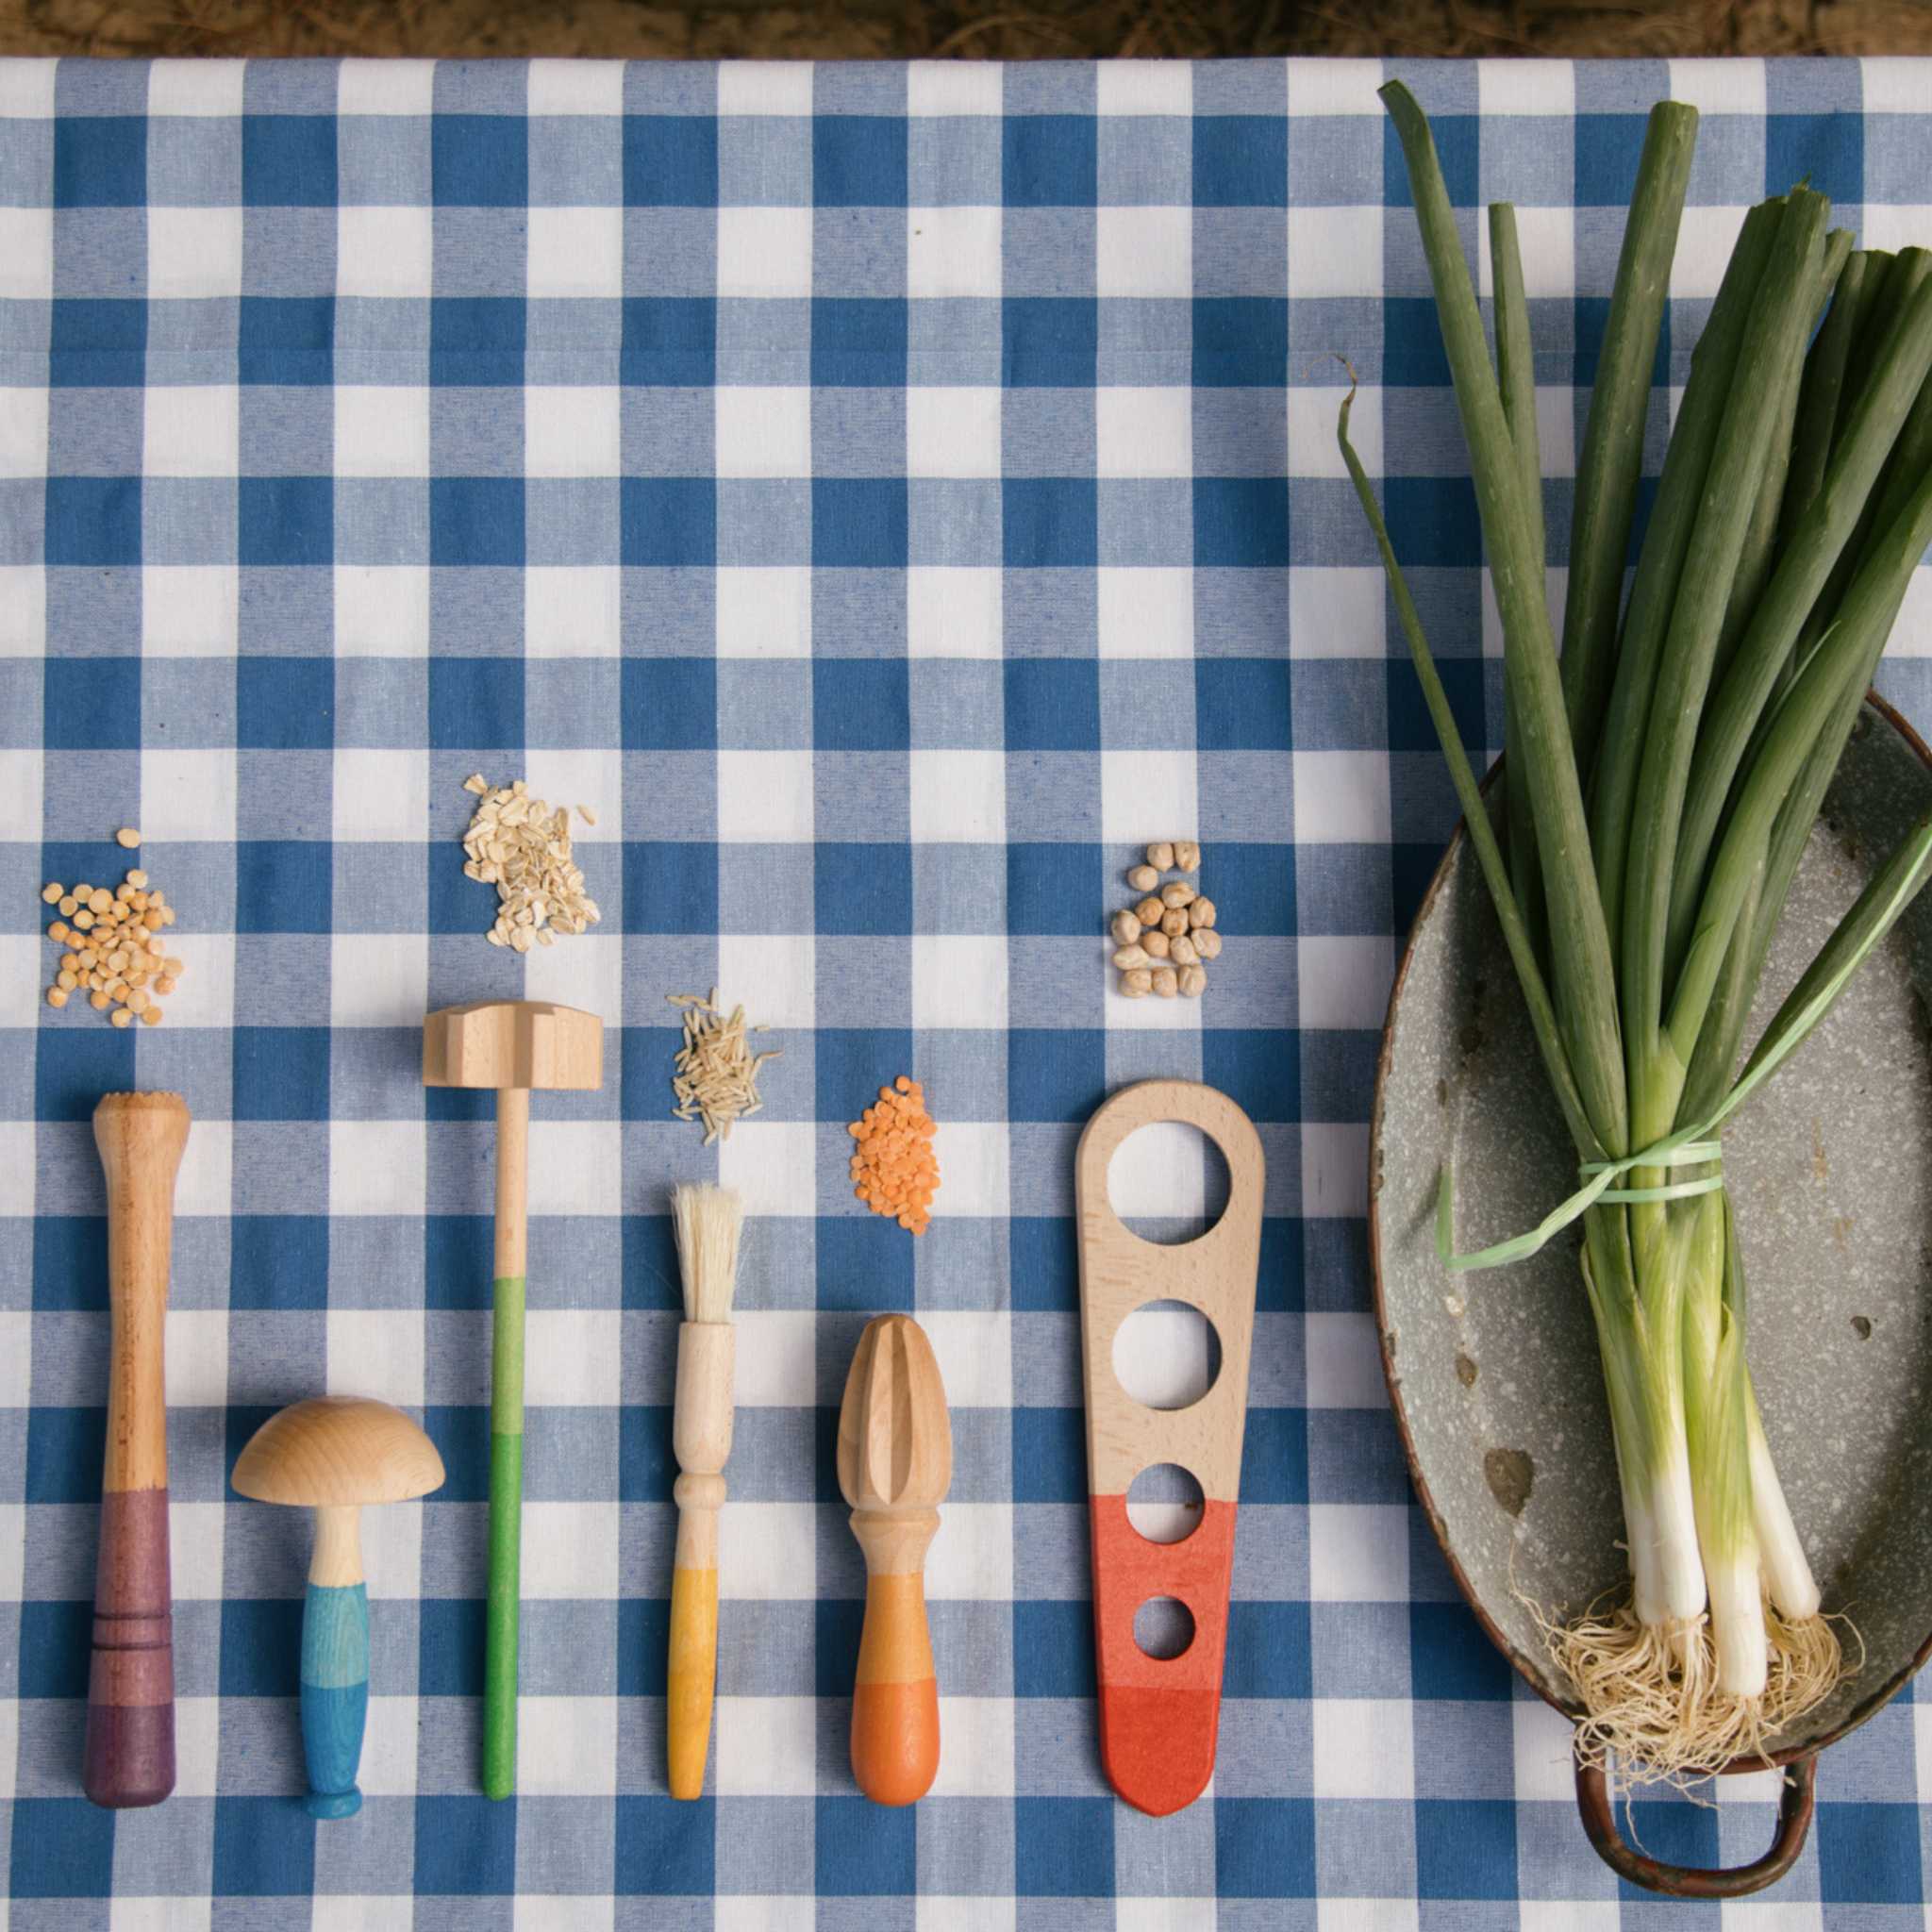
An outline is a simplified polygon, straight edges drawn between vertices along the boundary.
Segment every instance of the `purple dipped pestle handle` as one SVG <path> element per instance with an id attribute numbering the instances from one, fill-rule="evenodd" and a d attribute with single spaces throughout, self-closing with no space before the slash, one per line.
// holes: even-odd
<path id="1" fill-rule="evenodd" d="M 97 1805 L 118 1808 L 155 1805 L 170 1794 L 175 1772 L 163 1340 L 171 1247 L 174 1187 L 190 1124 L 189 1110 L 178 1094 L 125 1093 L 106 1095 L 94 1112 L 94 1134 L 107 1179 L 111 1337 L 106 1448 L 83 1782 L 87 1796 Z"/>

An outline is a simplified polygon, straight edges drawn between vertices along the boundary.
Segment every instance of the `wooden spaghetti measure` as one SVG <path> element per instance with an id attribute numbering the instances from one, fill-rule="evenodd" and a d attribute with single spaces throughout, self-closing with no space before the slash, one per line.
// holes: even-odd
<path id="1" fill-rule="evenodd" d="M 1110 1783 L 1123 1798 L 1153 1816 L 1175 1812 L 1198 1796 L 1213 1774 L 1259 1253 L 1265 1164 L 1259 1136 L 1242 1110 L 1219 1091 L 1191 1081 L 1152 1080 L 1128 1087 L 1106 1102 L 1088 1122 L 1076 1151 L 1075 1178 L 1102 1760 Z M 1139 1128 L 1160 1121 L 1194 1124 L 1222 1149 L 1230 1181 L 1227 1208 L 1214 1227 L 1195 1241 L 1173 1247 L 1147 1242 L 1124 1226 L 1108 1199 L 1108 1168 L 1124 1141 Z M 1136 1308 L 1157 1300 L 1177 1300 L 1197 1308 L 1212 1323 L 1221 1343 L 1221 1371 L 1205 1395 L 1186 1407 L 1160 1411 L 1132 1399 L 1118 1380 L 1112 1355 L 1120 1327 Z M 1163 1462 L 1178 1465 L 1196 1478 L 1205 1498 L 1201 1523 L 1179 1542 L 1157 1543 L 1139 1533 L 1127 1516 L 1127 1491 L 1140 1472 Z M 1158 1659 L 1142 1651 L 1133 1635 L 1137 1610 L 1152 1597 L 1178 1599 L 1193 1617 L 1194 1636 L 1178 1657 Z"/>

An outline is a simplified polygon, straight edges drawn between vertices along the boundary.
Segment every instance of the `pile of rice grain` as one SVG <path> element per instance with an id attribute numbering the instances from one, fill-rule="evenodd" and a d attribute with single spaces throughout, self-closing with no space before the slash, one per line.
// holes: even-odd
<path id="1" fill-rule="evenodd" d="M 765 1025 L 748 1026 L 741 1003 L 726 1018 L 719 1005 L 719 990 L 713 986 L 708 997 L 695 994 L 667 994 L 667 1002 L 683 1011 L 684 1041 L 675 1062 L 673 1088 L 677 1102 L 673 1118 L 703 1121 L 705 1146 L 728 1136 L 734 1121 L 758 1113 L 764 1105 L 758 1091 L 758 1071 L 765 1062 L 782 1056 L 782 1049 L 753 1054 L 747 1035 L 770 1030 Z"/>

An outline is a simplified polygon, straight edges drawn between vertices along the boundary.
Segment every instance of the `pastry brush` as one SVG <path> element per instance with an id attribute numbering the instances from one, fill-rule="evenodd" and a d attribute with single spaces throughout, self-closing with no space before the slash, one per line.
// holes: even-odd
<path id="1" fill-rule="evenodd" d="M 673 1491 L 679 1510 L 673 1577 L 667 1679 L 668 1782 L 674 1798 L 697 1799 L 702 1793 L 713 1703 L 717 1647 L 718 1516 L 727 1490 L 723 1474 L 732 1441 L 734 1335 L 731 1320 L 742 1213 L 737 1193 L 712 1185 L 680 1185 L 673 1192 L 673 1211 L 687 1318 L 679 1327 L 674 1421 L 674 1449 L 680 1471 Z"/>

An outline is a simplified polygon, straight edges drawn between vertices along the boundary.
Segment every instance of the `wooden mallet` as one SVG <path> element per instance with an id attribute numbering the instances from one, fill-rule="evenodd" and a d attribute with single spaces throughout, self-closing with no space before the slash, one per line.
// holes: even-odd
<path id="1" fill-rule="evenodd" d="M 106 1446 L 83 1777 L 86 1796 L 105 1807 L 157 1805 L 173 1790 L 175 1767 L 164 1360 L 163 1353 L 175 1185 L 192 1118 L 181 1096 L 164 1091 L 105 1095 L 93 1115 L 94 1136 L 106 1176 L 111 1333 Z"/>
<path id="2" fill-rule="evenodd" d="M 526 1234 L 526 1157 L 530 1090 L 594 1090 L 601 1085 L 603 1022 L 587 1012 L 541 1001 L 483 1001 L 439 1010 L 425 1020 L 424 1080 L 429 1086 L 494 1090 L 497 1093 L 489 1575 L 482 1786 L 491 1798 L 508 1797 L 515 1783 Z"/>

